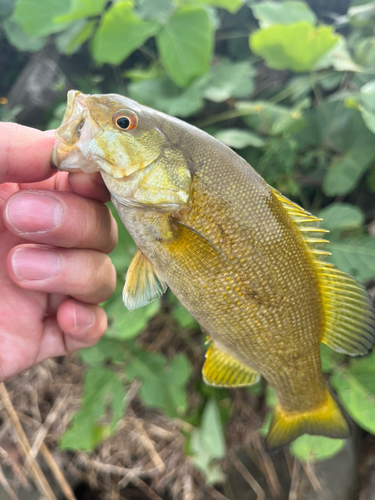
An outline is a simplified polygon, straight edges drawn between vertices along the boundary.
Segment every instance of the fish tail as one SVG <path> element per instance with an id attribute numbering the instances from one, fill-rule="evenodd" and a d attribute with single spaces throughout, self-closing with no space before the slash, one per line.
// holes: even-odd
<path id="1" fill-rule="evenodd" d="M 290 412 L 286 411 L 277 403 L 272 418 L 268 434 L 266 438 L 266 443 L 268 448 L 273 448 L 287 444 L 303 434 L 321 435 L 333 438 L 346 438 L 349 434 L 349 426 L 339 407 L 327 389 L 325 389 L 326 395 L 323 404 L 312 410 L 304 412 Z"/>

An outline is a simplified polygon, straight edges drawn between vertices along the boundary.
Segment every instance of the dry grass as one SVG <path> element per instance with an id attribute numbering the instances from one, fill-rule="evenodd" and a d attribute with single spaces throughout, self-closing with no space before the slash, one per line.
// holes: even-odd
<path id="1" fill-rule="evenodd" d="M 56 360 L 49 360 L 8 381 L 6 385 L 8 391 L 0 390 L 0 485 L 12 500 L 17 500 L 17 493 L 20 487 L 26 488 L 32 482 L 36 485 L 42 498 L 55 500 L 56 496 L 45 477 L 46 470 L 51 470 L 62 492 L 58 499 L 78 500 L 68 483 L 83 481 L 98 493 L 90 498 L 101 500 L 291 500 L 300 499 L 307 484 L 311 483 L 319 499 L 320 485 L 312 466 L 303 466 L 288 453 L 271 456 L 267 454 L 257 431 L 262 422 L 264 410 L 258 399 L 243 389 L 231 391 L 231 415 L 226 430 L 228 454 L 222 464 L 223 470 L 233 478 L 222 487 L 207 486 L 203 477 L 193 466 L 186 454 L 184 432 L 189 430 L 189 424 L 181 420 L 166 419 L 161 413 L 143 406 L 137 395 L 139 383 L 135 382 L 129 387 L 127 395 L 128 402 L 126 414 L 118 424 L 115 434 L 106 440 L 92 452 L 67 453 L 58 449 L 58 441 L 81 404 L 82 380 L 85 368 L 75 355 Z M 150 336 L 146 331 L 140 340 L 144 346 L 171 355 L 170 350 L 180 348 L 180 341 L 172 338 L 164 331 L 163 335 Z M 202 359 L 193 355 L 194 341 L 190 352 L 183 340 L 185 349 L 193 363 L 193 378 L 199 374 Z M 236 483 L 242 481 L 247 492 L 242 498 L 235 490 Z M 5 466 L 13 472 L 10 480 L 6 478 L 1 470 Z M 191 391 L 191 406 L 197 405 L 196 391 Z M 171 342 L 164 341 L 167 336 Z"/>

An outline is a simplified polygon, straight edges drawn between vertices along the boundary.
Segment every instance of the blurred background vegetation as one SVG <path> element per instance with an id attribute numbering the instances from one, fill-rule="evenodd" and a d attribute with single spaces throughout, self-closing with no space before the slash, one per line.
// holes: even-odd
<path id="1" fill-rule="evenodd" d="M 196 125 L 236 150 L 273 186 L 311 212 L 325 219 L 322 226 L 330 230 L 331 261 L 375 292 L 375 2 L 360 0 L 259 1 L 251 0 L 69 0 L 0 0 L 0 120 L 22 123 L 44 129 L 58 127 L 64 114 L 67 89 L 76 88 L 86 93 L 119 93 Z M 120 241 L 112 256 L 118 275 L 118 290 L 104 306 L 111 322 L 107 333 L 97 346 L 79 352 L 79 363 L 84 365 L 82 404 L 70 422 L 71 412 L 59 440 L 59 448 L 71 452 L 93 452 L 116 433 L 123 414 L 152 415 L 178 427 L 185 459 L 199 472 L 193 478 L 195 495 L 187 498 L 239 498 L 228 485 L 228 456 L 239 443 L 258 443 L 268 423 L 260 424 L 273 404 L 273 394 L 262 382 L 249 390 L 227 390 L 205 387 L 199 374 L 204 358 L 204 339 L 196 322 L 171 293 L 145 307 L 129 313 L 120 299 L 126 271 L 136 247 L 120 222 Z M 363 359 L 350 359 L 322 349 L 323 371 L 349 416 L 359 427 L 360 442 L 374 444 L 375 428 L 375 354 Z M 346 444 L 341 440 L 304 436 L 291 445 L 289 452 L 304 463 L 327 459 L 340 452 Z M 173 474 L 169 483 L 150 483 L 155 491 L 163 491 L 166 498 L 183 498 L 172 489 Z M 269 498 L 285 498 L 281 492 L 271 484 Z M 248 479 L 248 499 L 257 487 Z"/>

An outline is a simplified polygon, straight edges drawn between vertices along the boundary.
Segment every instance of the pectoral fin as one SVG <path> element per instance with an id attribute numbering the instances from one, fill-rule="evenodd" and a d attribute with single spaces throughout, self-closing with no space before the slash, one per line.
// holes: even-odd
<path id="1" fill-rule="evenodd" d="M 132 260 L 127 272 L 125 284 L 123 291 L 123 301 L 126 307 L 131 310 L 144 306 L 163 295 L 167 288 L 167 284 L 161 279 L 153 265 L 149 261 L 139 249 L 137 251 Z"/>
<path id="2" fill-rule="evenodd" d="M 202 372 L 204 382 L 210 385 L 225 387 L 236 387 L 252 385 L 258 382 L 260 378 L 259 373 L 240 362 L 232 356 L 218 348 L 213 341 L 206 352 L 206 360 L 204 364 Z"/>
<path id="3" fill-rule="evenodd" d="M 197 231 L 185 225 L 178 221 L 173 221 L 175 232 L 176 230 L 176 238 L 171 241 L 163 243 L 170 254 L 174 256 L 177 262 L 188 271 L 192 268 L 196 270 L 209 270 L 212 274 L 226 262 L 224 257 L 216 246 Z"/>

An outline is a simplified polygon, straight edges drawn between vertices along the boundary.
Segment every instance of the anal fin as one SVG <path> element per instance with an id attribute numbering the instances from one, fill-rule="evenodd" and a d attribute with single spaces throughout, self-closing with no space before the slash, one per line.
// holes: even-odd
<path id="1" fill-rule="evenodd" d="M 140 250 L 137 250 L 131 262 L 127 272 L 125 284 L 123 291 L 123 301 L 126 307 L 131 310 L 144 306 L 163 295 L 167 288 L 167 284 L 160 278 L 155 268 L 144 255 Z"/>
<path id="2" fill-rule="evenodd" d="M 260 374 L 242 363 L 229 354 L 220 349 L 212 342 L 206 353 L 206 360 L 204 364 L 202 372 L 204 382 L 209 385 L 224 387 L 238 387 L 252 385 L 258 382 L 260 378 Z"/>

